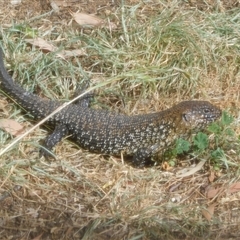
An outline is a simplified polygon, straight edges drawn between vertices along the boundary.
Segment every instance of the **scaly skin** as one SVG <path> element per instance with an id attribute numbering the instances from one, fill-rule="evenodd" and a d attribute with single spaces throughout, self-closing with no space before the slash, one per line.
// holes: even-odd
<path id="1" fill-rule="evenodd" d="M 183 137 L 187 137 L 192 133 L 203 129 L 210 123 L 218 119 L 221 115 L 221 110 L 206 101 L 184 101 L 166 110 L 160 112 L 148 114 L 132 116 L 117 114 L 108 111 L 91 109 L 84 106 L 89 104 L 73 104 L 68 106 L 56 114 L 48 120 L 47 124 L 55 127 L 54 132 L 45 139 L 45 147 L 50 150 L 65 136 L 70 135 L 72 140 L 84 148 L 92 152 L 117 155 L 123 154 L 133 156 L 133 164 L 140 167 L 145 165 L 149 160 L 153 156 L 169 147 L 177 138 Z M 28 112 L 30 112 L 36 119 L 41 119 L 47 116 L 62 104 L 58 101 L 44 100 L 37 96 L 24 90 L 21 86 L 14 82 L 12 78 L 5 69 L 2 55 L 2 51 L 0 48 L 0 89 L 8 96 Z"/>

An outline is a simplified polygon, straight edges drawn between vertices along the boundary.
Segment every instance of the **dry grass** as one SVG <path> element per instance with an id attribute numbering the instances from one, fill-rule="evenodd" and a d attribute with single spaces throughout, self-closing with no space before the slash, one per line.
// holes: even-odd
<path id="1" fill-rule="evenodd" d="M 219 133 L 210 135 L 211 145 L 204 153 L 200 154 L 194 150 L 188 155 L 173 157 L 165 164 L 143 169 L 135 169 L 114 156 L 106 157 L 85 151 L 66 140 L 61 142 L 55 149 L 57 160 L 52 162 L 38 157 L 38 141 L 47 135 L 46 130 L 38 128 L 1 157 L 0 166 L 0 232 L 2 239 L 181 239 L 210 239 L 239 238 L 240 210 L 239 206 L 240 196 L 239 192 L 218 194 L 212 200 L 205 195 L 211 187 L 231 186 L 233 182 L 239 182 L 239 137 L 240 133 L 239 92 L 240 83 L 239 66 L 240 47 L 239 38 L 239 10 L 234 8 L 235 2 L 220 6 L 206 5 L 199 0 L 200 11 L 195 5 L 150 1 L 146 4 L 138 1 L 130 1 L 123 7 L 116 4 L 104 6 L 110 1 L 96 1 L 88 6 L 81 6 L 86 13 L 98 10 L 99 16 L 107 16 L 119 27 L 115 30 L 103 29 L 83 30 L 74 24 L 70 24 L 71 17 L 66 8 L 62 8 L 61 16 L 55 13 L 32 19 L 48 11 L 41 8 L 39 1 L 25 1 L 15 8 L 5 3 L 5 10 L 0 10 L 1 32 L 1 44 L 5 50 L 7 67 L 17 81 L 27 89 L 43 97 L 70 100 L 78 84 L 91 79 L 91 85 L 97 87 L 94 108 L 106 108 L 131 114 L 151 112 L 161 110 L 185 99 L 205 99 L 229 111 L 235 118 L 230 126 L 223 125 Z M 61 49 L 84 49 L 88 56 L 72 58 L 66 61 L 56 56 L 56 52 L 47 54 L 30 46 L 25 40 L 33 29 L 38 35 Z M 1 94 L 0 107 L 0 118 L 14 118 L 28 130 L 34 123 L 29 115 L 22 113 L 18 107 Z M 176 172 L 197 163 L 202 159 L 209 159 L 202 170 L 186 178 L 176 178 Z M 12 141 L 10 135 L 0 130 L 1 151 Z M 215 209 L 213 216 L 209 222 L 202 214 L 202 210 L 214 205 Z M 219 147 L 223 154 L 215 159 L 210 155 Z M 234 135 L 227 134 L 229 128 L 235 131 Z M 16 25 L 8 20 L 10 16 L 15 19 Z M 75 4 L 71 11 L 76 10 L 79 6 Z M 107 82 L 107 87 L 100 86 Z M 202 12 L 202 4 L 206 7 Z"/>

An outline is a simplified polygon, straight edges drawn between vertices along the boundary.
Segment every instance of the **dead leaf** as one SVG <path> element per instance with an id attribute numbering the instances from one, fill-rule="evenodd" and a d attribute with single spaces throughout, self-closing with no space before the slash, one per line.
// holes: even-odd
<path id="1" fill-rule="evenodd" d="M 103 22 L 103 20 L 95 16 L 83 13 L 78 13 L 70 12 L 74 20 L 81 26 L 91 26 L 89 27 L 100 26 Z"/>
<path id="2" fill-rule="evenodd" d="M 210 187 L 206 192 L 206 194 L 207 198 L 212 199 L 210 198 L 214 198 L 221 193 L 223 193 L 224 189 L 223 187 L 213 188 L 215 187 Z"/>
<path id="3" fill-rule="evenodd" d="M 61 51 L 56 55 L 59 57 L 64 59 L 67 58 L 81 56 L 85 56 L 87 55 L 85 51 L 80 49 L 77 49 L 73 50 L 65 50 Z"/>
<path id="4" fill-rule="evenodd" d="M 210 187 L 206 192 L 206 194 L 207 198 L 211 198 L 209 199 L 216 197 L 218 194 L 219 196 L 222 195 L 224 193 L 232 193 L 239 192 L 240 190 L 240 182 L 235 182 L 237 183 L 234 183 L 227 187 L 228 186 L 215 188 L 214 187 Z"/>
<path id="5" fill-rule="evenodd" d="M 206 208 L 208 209 L 203 209 L 202 212 L 203 216 L 209 221 L 210 221 L 214 213 L 215 206 L 218 204 L 215 203 L 211 204 L 211 205 Z"/>
<path id="6" fill-rule="evenodd" d="M 23 126 L 16 121 L 11 119 L 0 119 L 0 128 L 4 129 L 7 132 L 13 135 L 14 136 L 19 136 L 22 132 L 24 128 Z"/>
<path id="7" fill-rule="evenodd" d="M 43 39 L 39 38 L 34 38 L 36 39 L 26 39 L 27 42 L 33 45 L 38 47 L 44 51 L 45 52 L 52 52 L 57 50 L 57 47 L 49 43 Z M 57 56 L 64 59 L 66 58 L 80 56 L 85 56 L 87 55 L 85 51 L 82 49 L 76 49 L 74 50 L 63 50 L 58 53 Z"/>
<path id="8" fill-rule="evenodd" d="M 51 0 L 50 0 L 50 4 L 53 10 L 57 13 L 59 13 L 59 11 L 60 11 L 58 6 L 56 2 L 57 1 Z"/>
<path id="9" fill-rule="evenodd" d="M 78 13 L 70 12 L 70 13 L 75 21 L 81 26 L 84 27 L 92 27 L 90 28 L 97 27 L 106 27 L 112 29 L 113 29 L 117 28 L 116 24 L 109 22 L 104 21 L 103 19 L 99 18 L 96 16 L 84 13 Z"/>
<path id="10" fill-rule="evenodd" d="M 240 182 L 236 182 L 236 183 L 231 184 L 228 190 L 228 193 L 234 193 L 240 191 Z"/>
<path id="11" fill-rule="evenodd" d="M 182 169 L 176 173 L 176 177 L 180 178 L 185 177 L 192 175 L 198 171 L 201 170 L 206 161 L 207 160 L 203 160 L 199 162 L 196 166 Z"/>
<path id="12" fill-rule="evenodd" d="M 215 177 L 215 173 L 212 171 L 211 170 L 209 177 L 208 178 L 210 183 L 212 183 L 214 181 Z"/>
<path id="13" fill-rule="evenodd" d="M 55 0 L 54 2 L 60 7 L 66 7 L 73 6 L 75 3 L 76 5 L 79 0 L 67 0 L 69 1 L 63 0 Z"/>
<path id="14" fill-rule="evenodd" d="M 34 46 L 38 47 L 45 52 L 52 52 L 56 50 L 56 47 L 53 45 L 44 40 L 45 39 L 39 38 L 36 38 L 32 39 L 26 39 L 24 40 Z"/>

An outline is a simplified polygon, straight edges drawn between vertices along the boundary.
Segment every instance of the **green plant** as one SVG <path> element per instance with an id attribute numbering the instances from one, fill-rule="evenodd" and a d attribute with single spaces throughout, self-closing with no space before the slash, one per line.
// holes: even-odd
<path id="1" fill-rule="evenodd" d="M 187 152 L 194 156 L 204 156 L 208 155 L 214 165 L 215 169 L 220 169 L 222 165 L 229 169 L 229 165 L 236 166 L 237 164 L 232 161 L 228 161 L 227 152 L 228 150 L 234 147 L 238 152 L 239 144 L 239 136 L 236 136 L 233 127 L 234 117 L 230 114 L 223 110 L 222 116 L 220 120 L 209 125 L 207 131 L 210 135 L 202 132 L 198 132 L 193 138 L 189 140 L 185 140 L 181 138 L 177 140 L 174 148 L 171 152 L 174 159 L 177 155 L 187 153 Z M 231 143 L 235 143 L 235 146 L 233 144 Z"/>

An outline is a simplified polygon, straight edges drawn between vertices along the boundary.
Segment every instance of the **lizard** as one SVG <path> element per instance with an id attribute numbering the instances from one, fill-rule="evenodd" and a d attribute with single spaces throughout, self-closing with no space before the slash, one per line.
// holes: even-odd
<path id="1" fill-rule="evenodd" d="M 221 110 L 217 107 L 207 101 L 195 100 L 183 101 L 165 110 L 153 113 L 143 114 L 130 116 L 116 113 L 107 110 L 95 109 L 90 108 L 88 104 L 74 103 L 67 106 L 58 112 L 45 123 L 54 127 L 53 132 L 47 136 L 44 143 L 44 147 L 51 151 L 54 146 L 64 137 L 68 136 L 81 147 L 92 152 L 113 155 L 121 155 L 132 156 L 132 163 L 137 167 L 145 166 L 151 158 L 170 147 L 177 138 L 185 138 L 193 133 L 204 129 L 212 122 L 217 120 L 221 115 Z M 41 98 L 37 95 L 27 91 L 14 81 L 5 68 L 2 49 L 0 47 L 0 90 L 7 96 L 12 99 L 36 119 L 42 119 L 50 114 L 56 109 L 62 105 L 61 101 L 57 101 Z M 47 152 L 43 150 L 43 155 L 47 156 Z"/>

